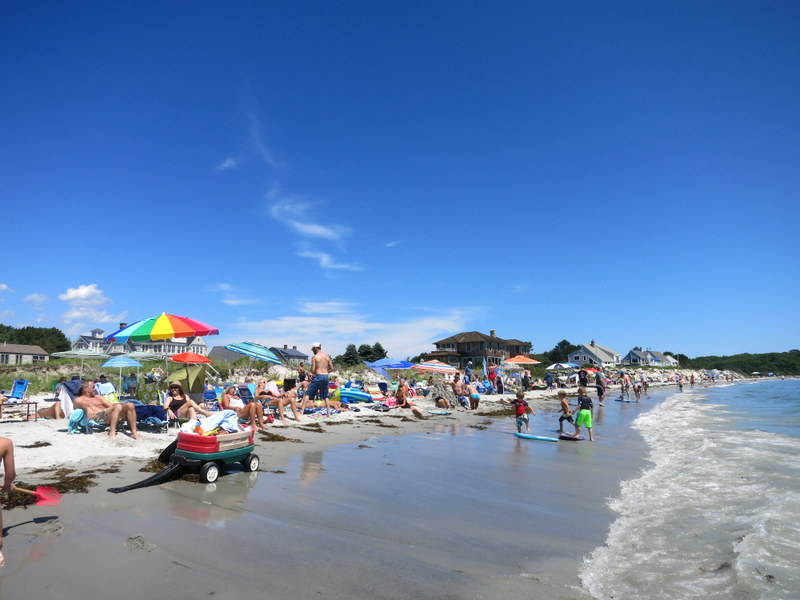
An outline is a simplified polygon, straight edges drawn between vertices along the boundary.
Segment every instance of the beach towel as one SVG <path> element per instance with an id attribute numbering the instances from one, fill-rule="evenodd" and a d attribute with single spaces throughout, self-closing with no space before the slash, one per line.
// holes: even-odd
<path id="1" fill-rule="evenodd" d="M 84 410 L 82 409 L 75 409 L 70 414 L 68 422 L 68 434 L 87 433 L 91 433 L 92 431 L 89 424 L 89 421 Z"/>
<path id="2" fill-rule="evenodd" d="M 212 414 L 199 421 L 200 426 L 203 431 L 211 431 L 218 428 L 221 428 L 228 432 L 237 432 L 241 431 L 238 422 L 238 418 L 235 411 L 227 409 Z"/>

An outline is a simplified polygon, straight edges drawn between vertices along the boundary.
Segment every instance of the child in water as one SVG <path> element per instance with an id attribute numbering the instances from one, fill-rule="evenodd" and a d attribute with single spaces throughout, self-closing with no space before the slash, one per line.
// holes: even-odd
<path id="1" fill-rule="evenodd" d="M 530 433 L 530 429 L 528 413 L 535 415 L 536 414 L 524 399 L 524 394 L 522 391 L 518 391 L 514 400 L 510 401 L 503 399 L 499 400 L 505 404 L 509 404 L 513 406 L 515 410 L 515 421 L 519 433 L 521 433 L 523 424 L 524 424 L 528 433 Z"/>
<path id="2" fill-rule="evenodd" d="M 578 390 L 578 411 L 575 426 L 576 430 L 575 435 L 579 434 L 581 426 L 585 426 L 588 431 L 590 441 L 594 442 L 592 429 L 593 403 L 590 397 L 586 393 L 586 388 L 581 386 Z"/>
<path id="3" fill-rule="evenodd" d="M 562 414 L 559 418 L 559 433 L 563 433 L 563 423 L 565 420 L 572 424 L 576 430 L 575 435 L 577 435 L 577 430 L 578 430 L 571 412 L 571 408 L 567 399 L 567 394 L 565 390 L 559 390 L 557 394 L 560 401 L 560 409 Z"/>

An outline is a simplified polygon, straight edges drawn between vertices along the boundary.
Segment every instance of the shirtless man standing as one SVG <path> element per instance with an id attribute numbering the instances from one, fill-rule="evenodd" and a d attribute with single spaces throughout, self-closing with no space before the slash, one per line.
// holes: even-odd
<path id="1" fill-rule="evenodd" d="M 311 361 L 310 382 L 303 400 L 314 400 L 318 393 L 324 401 L 326 406 L 327 416 L 330 416 L 330 411 L 331 407 L 328 399 L 329 379 L 329 375 L 333 370 L 333 366 L 330 357 L 321 350 L 321 343 L 317 342 L 311 345 L 313 356 Z"/>
<path id="2" fill-rule="evenodd" d="M 116 427 L 121 417 L 127 421 L 133 438 L 137 440 L 141 439 L 137 427 L 135 406 L 131 403 L 111 403 L 96 394 L 94 381 L 88 381 L 81 386 L 80 395 L 74 401 L 74 407 L 85 410 L 88 420 L 93 420 L 101 424 L 106 424 L 110 427 L 108 436 L 113 439 L 117 434 Z"/>

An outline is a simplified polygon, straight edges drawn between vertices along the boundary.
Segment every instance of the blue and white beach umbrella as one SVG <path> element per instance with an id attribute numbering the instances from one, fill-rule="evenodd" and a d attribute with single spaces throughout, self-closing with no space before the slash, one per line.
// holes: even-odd
<path id="1" fill-rule="evenodd" d="M 245 355 L 256 359 L 276 364 L 281 364 L 280 359 L 269 349 L 259 344 L 251 342 L 241 342 L 225 346 L 225 348 Z"/>

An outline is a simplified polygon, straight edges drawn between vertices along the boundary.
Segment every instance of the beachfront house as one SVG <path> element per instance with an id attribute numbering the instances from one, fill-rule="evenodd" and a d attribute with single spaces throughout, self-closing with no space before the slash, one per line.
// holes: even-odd
<path id="1" fill-rule="evenodd" d="M 651 366 L 651 358 L 648 353 L 644 351 L 641 348 L 637 347 L 628 352 L 622 360 L 620 364 L 627 366 Z"/>
<path id="2" fill-rule="evenodd" d="M 292 346 L 292 349 L 288 348 L 288 345 L 284 344 L 283 348 L 273 347 L 268 348 L 285 364 L 289 366 L 297 366 L 303 364 L 303 365 L 307 364 L 309 357 L 308 355 L 300 351 L 298 351 L 297 346 Z"/>
<path id="3" fill-rule="evenodd" d="M 85 349 L 103 353 L 114 356 L 136 351 L 140 351 L 158 354 L 172 355 L 185 352 L 193 352 L 204 356 L 208 355 L 208 345 L 202 337 L 186 338 L 177 338 L 137 342 L 130 341 L 126 342 L 106 342 L 104 338 L 104 329 L 96 328 L 90 332 L 79 336 L 72 344 L 72 350 Z M 120 323 L 119 329 L 126 327 L 127 323 Z"/>
<path id="4" fill-rule="evenodd" d="M 593 339 L 589 345 L 583 344 L 579 349 L 574 351 L 569 354 L 567 360 L 580 365 L 596 365 L 606 367 L 615 367 L 621 363 L 621 355 L 615 351 L 597 344 Z"/>
<path id="5" fill-rule="evenodd" d="M 39 346 L 35 345 L 14 344 L 3 342 L 0 346 L 0 365 L 18 365 L 33 364 L 43 362 L 49 361 L 49 354 Z"/>
<path id="6" fill-rule="evenodd" d="M 508 358 L 521 354 L 530 354 L 532 350 L 532 343 L 512 338 L 508 339 L 497 337 L 495 330 L 491 330 L 488 335 L 476 331 L 459 333 L 435 342 L 434 343 L 436 350 L 422 355 L 423 360 L 440 360 L 462 370 L 471 359 L 474 367 L 480 367 L 484 361 L 497 364 Z"/>
<path id="7" fill-rule="evenodd" d="M 651 360 L 653 365 L 657 366 L 666 367 L 672 367 L 679 366 L 679 361 L 674 357 L 657 351 L 647 350 L 646 352 L 651 356 Z"/>
<path id="8" fill-rule="evenodd" d="M 671 356 L 663 353 L 650 350 L 643 350 L 639 346 L 633 349 L 622 359 L 621 364 L 628 366 L 643 366 L 668 367 L 679 366 L 678 360 Z"/>

